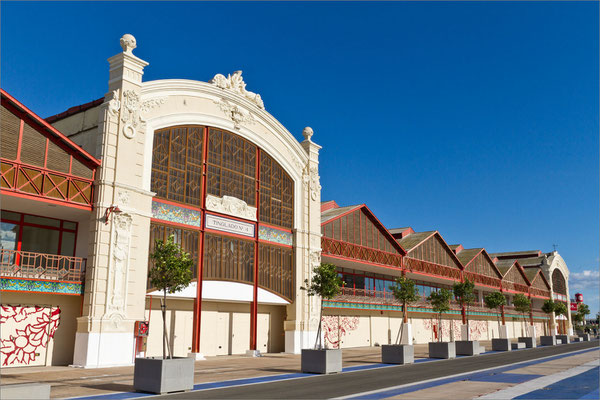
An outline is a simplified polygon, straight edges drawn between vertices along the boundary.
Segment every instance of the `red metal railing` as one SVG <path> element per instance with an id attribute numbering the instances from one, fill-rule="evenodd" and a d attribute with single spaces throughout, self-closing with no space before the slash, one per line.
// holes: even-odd
<path id="1" fill-rule="evenodd" d="M 0 275 L 8 277 L 31 278 L 54 280 L 80 282 L 84 282 L 85 274 L 86 259 L 77 257 L 12 250 L 0 249 Z"/>
<path id="2" fill-rule="evenodd" d="M 484 275 L 479 274 L 477 273 L 469 272 L 465 271 L 464 273 L 466 278 L 476 283 L 477 283 L 497 288 L 500 288 L 501 280 L 498 278 L 491 277 Z"/>
<path id="3" fill-rule="evenodd" d="M 538 296 L 546 298 L 550 298 L 550 293 L 549 291 L 533 287 L 530 288 L 530 293 L 535 296 Z"/>
<path id="4" fill-rule="evenodd" d="M 514 291 L 518 292 L 527 293 L 529 292 L 529 287 L 526 285 L 516 283 L 507 281 L 503 281 L 501 286 L 505 289 Z"/>
<path id="5" fill-rule="evenodd" d="M 400 268 L 401 266 L 402 258 L 400 255 L 366 247 L 333 239 L 323 237 L 321 241 L 322 251 L 324 255 L 328 254 L 341 256 L 374 263 L 394 266 Z"/>
<path id="6" fill-rule="evenodd" d="M 2 189 L 51 199 L 56 201 L 60 201 L 82 205 L 91 207 L 93 200 L 93 179 L 82 178 L 67 174 L 53 171 L 39 167 L 20 164 L 11 160 L 1 159 L 0 184 Z"/>
<path id="7" fill-rule="evenodd" d="M 458 269 L 447 266 L 416 259 L 409 257 L 404 257 L 404 266 L 411 272 L 422 272 L 427 274 L 445 277 L 459 281 L 460 279 L 460 270 Z"/>

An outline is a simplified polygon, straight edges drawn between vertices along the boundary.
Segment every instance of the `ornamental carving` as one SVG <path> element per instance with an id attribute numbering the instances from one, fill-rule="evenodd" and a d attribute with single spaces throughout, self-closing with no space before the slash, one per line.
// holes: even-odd
<path id="1" fill-rule="evenodd" d="M 109 101 L 108 106 L 108 110 L 111 116 L 115 117 L 117 116 L 120 109 L 121 105 L 119 94 L 119 90 L 117 89 L 112 91 L 112 99 Z"/>
<path id="2" fill-rule="evenodd" d="M 257 208 L 249 206 L 244 201 L 231 196 L 224 196 L 221 198 L 211 195 L 207 195 L 206 200 L 206 207 L 208 210 L 245 219 L 256 221 L 257 219 Z"/>
<path id="3" fill-rule="evenodd" d="M 118 327 L 118 323 L 123 320 L 126 313 L 127 276 L 128 276 L 132 218 L 129 214 L 114 214 L 112 241 L 109 276 L 108 292 L 107 313 L 109 317 L 115 324 L 115 328 Z"/>
<path id="4" fill-rule="evenodd" d="M 123 124 L 123 133 L 126 138 L 131 139 L 135 136 L 137 128 L 144 123 L 140 114 L 140 101 L 139 96 L 134 90 L 128 90 L 123 93 L 123 97 L 121 111 L 121 120 Z"/>
<path id="5" fill-rule="evenodd" d="M 303 181 L 305 186 L 310 192 L 310 196 L 313 201 L 317 201 L 319 195 L 322 188 L 320 184 L 320 177 L 318 173 L 318 168 L 315 166 L 310 167 L 307 165 L 304 170 L 303 175 Z"/>
<path id="6" fill-rule="evenodd" d="M 233 123 L 235 129 L 239 130 L 243 124 L 251 125 L 255 123 L 255 119 L 251 113 L 244 110 L 238 106 L 227 101 L 223 99 L 218 100 L 213 102 L 219 106 L 219 107 L 228 117 Z"/>
<path id="7" fill-rule="evenodd" d="M 244 97 L 252 102 L 258 106 L 259 108 L 264 109 L 264 104 L 260 95 L 246 90 L 246 84 L 243 79 L 241 69 L 230 74 L 226 77 L 221 74 L 217 74 L 208 82 L 222 89 L 230 90 Z"/>
<path id="8" fill-rule="evenodd" d="M 319 251 L 312 251 L 310 254 L 310 263 L 312 268 L 314 268 L 318 267 L 321 263 L 321 252 Z"/>

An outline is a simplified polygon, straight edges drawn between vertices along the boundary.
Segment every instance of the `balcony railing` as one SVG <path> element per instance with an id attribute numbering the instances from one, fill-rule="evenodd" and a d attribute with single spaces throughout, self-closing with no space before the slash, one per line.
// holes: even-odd
<path id="1" fill-rule="evenodd" d="M 402 255 L 391 253 L 381 250 L 371 248 L 342 241 L 324 237 L 321 239 L 322 253 L 324 255 L 328 255 L 341 256 L 358 260 L 362 260 L 368 262 L 393 266 L 399 268 L 401 267 Z"/>
<path id="2" fill-rule="evenodd" d="M 460 280 L 460 271 L 459 269 L 422 260 L 416 259 L 409 257 L 404 257 L 404 263 L 405 267 L 411 272 L 420 272 L 425 273 L 430 275 L 434 275 L 444 277 L 454 280 Z"/>
<path id="3" fill-rule="evenodd" d="M 77 257 L 12 250 L 0 249 L 0 275 L 7 277 L 53 280 L 75 282 L 84 282 L 85 273 L 86 259 Z"/>

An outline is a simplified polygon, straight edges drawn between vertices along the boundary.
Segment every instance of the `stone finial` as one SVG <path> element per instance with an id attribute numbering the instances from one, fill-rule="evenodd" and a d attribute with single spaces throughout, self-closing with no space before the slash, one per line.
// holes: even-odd
<path id="1" fill-rule="evenodd" d="M 313 129 L 310 127 L 305 127 L 302 133 L 305 139 L 306 140 L 311 141 L 311 137 L 313 136 Z"/>
<path id="2" fill-rule="evenodd" d="M 121 37 L 120 42 L 121 47 L 122 47 L 124 52 L 127 53 L 132 54 L 132 50 L 136 48 L 136 40 L 134 36 L 130 34 L 126 34 Z"/>

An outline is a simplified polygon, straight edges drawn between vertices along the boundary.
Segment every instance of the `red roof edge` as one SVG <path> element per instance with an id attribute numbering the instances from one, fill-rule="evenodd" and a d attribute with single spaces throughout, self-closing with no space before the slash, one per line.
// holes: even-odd
<path id="1" fill-rule="evenodd" d="M 321 212 L 322 212 L 326 211 L 330 209 L 340 208 L 340 206 L 333 200 L 329 200 L 331 201 L 322 202 L 321 205 Z"/>
<path id="2" fill-rule="evenodd" d="M 81 105 L 72 107 L 65 111 L 61 113 L 45 118 L 45 122 L 52 123 L 67 117 L 86 110 L 92 108 L 101 104 L 104 102 L 104 97 Z"/>
<path id="3" fill-rule="evenodd" d="M 60 140 L 66 145 L 88 161 L 96 166 L 96 167 L 101 165 L 101 161 L 97 159 L 88 153 L 62 133 L 17 100 L 9 94 L 3 89 L 0 88 L 0 92 L 1 96 L 11 103 L 14 106 L 27 114 L 45 130 Z"/>

